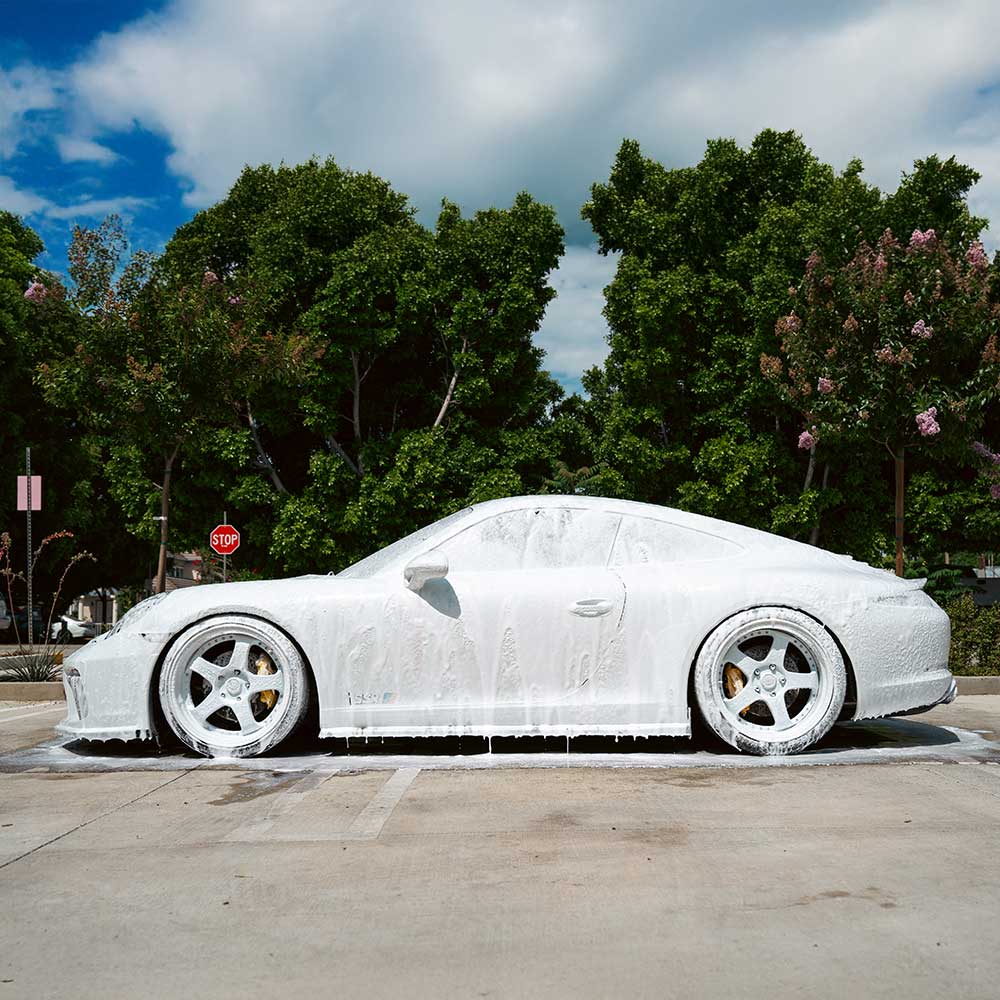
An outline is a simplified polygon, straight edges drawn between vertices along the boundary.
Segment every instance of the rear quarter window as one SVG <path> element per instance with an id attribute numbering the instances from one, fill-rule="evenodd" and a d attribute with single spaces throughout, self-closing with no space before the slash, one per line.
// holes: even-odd
<path id="1" fill-rule="evenodd" d="M 731 558 L 743 553 L 742 547 L 736 543 L 718 536 L 649 518 L 624 516 L 610 558 L 610 566 L 636 565 Z"/>

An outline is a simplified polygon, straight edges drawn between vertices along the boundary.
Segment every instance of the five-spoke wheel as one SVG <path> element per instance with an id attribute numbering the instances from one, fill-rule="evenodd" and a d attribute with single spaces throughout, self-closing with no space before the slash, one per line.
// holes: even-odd
<path id="1" fill-rule="evenodd" d="M 228 614 L 194 625 L 171 645 L 161 669 L 159 687 L 160 703 L 168 723 L 179 738 L 192 749 L 209 756 L 251 756 L 261 753 L 285 739 L 305 717 L 309 695 L 308 677 L 299 652 L 289 638 L 273 625 L 248 616 Z"/>
<path id="2" fill-rule="evenodd" d="M 741 612 L 718 627 L 705 642 L 695 664 L 695 690 L 698 707 L 707 724 L 722 740 L 741 750 L 757 754 L 786 754 L 798 752 L 820 739 L 835 722 L 843 706 L 846 689 L 846 669 L 839 648 L 830 633 L 811 617 L 789 608 L 760 608 Z"/>

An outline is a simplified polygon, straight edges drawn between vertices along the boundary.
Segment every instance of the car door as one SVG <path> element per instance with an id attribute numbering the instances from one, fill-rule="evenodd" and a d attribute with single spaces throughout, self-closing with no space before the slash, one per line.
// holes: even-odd
<path id="1" fill-rule="evenodd" d="M 469 705 L 477 725 L 522 731 L 564 731 L 567 726 L 588 724 L 601 716 L 598 705 L 621 702 L 624 671 L 617 648 L 626 591 L 619 576 L 607 566 L 620 516 L 597 509 L 539 507 L 508 510 L 471 526 L 440 545 L 450 564 L 447 579 L 462 620 L 467 681 L 475 694 Z"/>

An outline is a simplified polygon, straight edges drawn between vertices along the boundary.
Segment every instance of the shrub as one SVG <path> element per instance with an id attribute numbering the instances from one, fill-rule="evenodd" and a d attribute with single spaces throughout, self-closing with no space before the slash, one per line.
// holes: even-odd
<path id="1" fill-rule="evenodd" d="M 951 637 L 950 670 L 957 675 L 1000 675 L 1000 605 L 977 607 L 968 593 L 948 603 L 946 609 L 951 621 L 952 633 Z"/>

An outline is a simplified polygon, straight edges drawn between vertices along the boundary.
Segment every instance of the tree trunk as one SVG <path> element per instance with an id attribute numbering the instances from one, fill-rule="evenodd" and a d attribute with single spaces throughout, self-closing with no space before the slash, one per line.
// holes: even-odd
<path id="1" fill-rule="evenodd" d="M 895 539 L 896 543 L 895 562 L 895 571 L 897 576 L 903 577 L 904 556 L 903 551 L 904 519 L 904 450 L 902 446 L 894 456 L 895 472 Z"/>
<path id="2" fill-rule="evenodd" d="M 357 451 L 357 471 L 359 476 L 363 476 L 365 471 L 362 454 L 362 431 L 361 426 L 360 403 L 361 386 L 364 376 L 361 375 L 359 365 L 359 356 L 357 351 L 352 351 L 351 356 L 354 378 L 352 417 L 354 435 Z"/>
<path id="3" fill-rule="evenodd" d="M 252 413 L 248 399 L 246 405 L 248 422 L 258 457 L 258 462 L 267 472 L 275 488 L 281 493 L 288 492 L 276 470 L 275 466 L 263 447 L 257 431 L 257 425 Z"/>
<path id="4" fill-rule="evenodd" d="M 818 544 L 821 524 L 821 517 L 818 515 L 815 523 L 810 533 L 809 544 L 815 546 Z M 824 492 L 827 488 L 829 475 L 829 463 L 824 463 L 824 467 L 821 488 Z"/>
<path id="5" fill-rule="evenodd" d="M 169 503 L 169 499 L 172 467 L 180 446 L 179 442 L 171 454 L 165 458 L 164 472 L 161 490 L 160 543 L 156 589 L 157 593 L 165 593 Z"/>
<path id="6" fill-rule="evenodd" d="M 459 367 L 456 366 L 449 384 L 443 401 L 437 417 L 434 422 L 433 427 L 439 427 L 444 419 L 450 405 L 457 382 L 459 374 Z M 467 338 L 463 338 L 461 352 L 464 353 L 467 348 Z"/>

